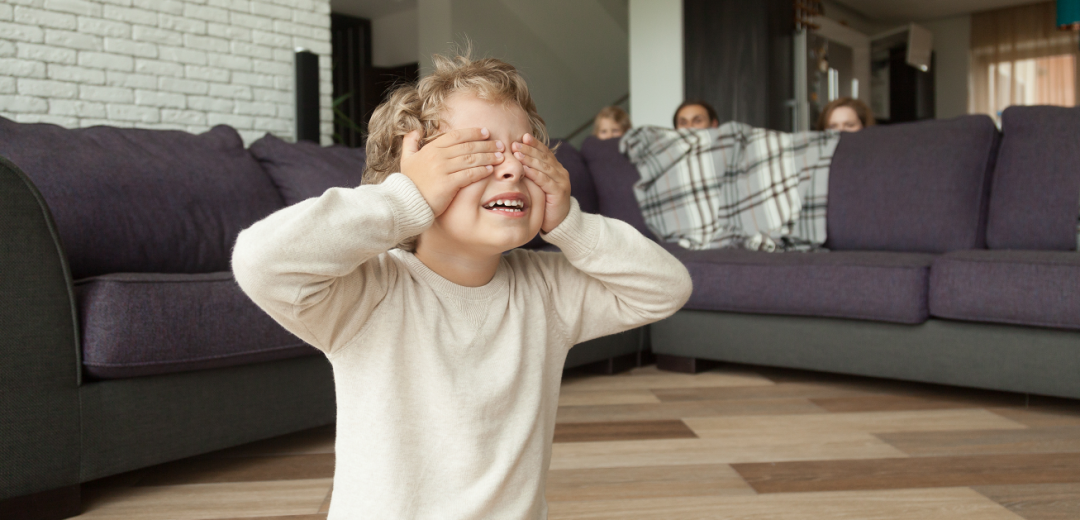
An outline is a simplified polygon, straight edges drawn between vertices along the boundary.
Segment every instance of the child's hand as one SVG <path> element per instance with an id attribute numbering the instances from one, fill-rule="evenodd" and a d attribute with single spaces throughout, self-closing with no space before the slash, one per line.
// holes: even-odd
<path id="1" fill-rule="evenodd" d="M 530 134 L 525 134 L 520 142 L 516 142 L 511 145 L 515 157 L 523 164 L 526 178 L 532 180 L 545 194 L 544 218 L 541 229 L 544 233 L 549 233 L 559 225 L 569 213 L 571 205 L 571 189 L 568 171 L 561 164 L 547 146 L 537 140 Z"/>
<path id="2" fill-rule="evenodd" d="M 487 129 L 471 128 L 450 131 L 419 149 L 420 130 L 404 135 L 402 148 L 401 171 L 412 180 L 437 217 L 447 209 L 459 190 L 492 174 L 494 165 L 500 164 L 503 160 L 504 146 L 501 141 L 489 141 L 490 134 Z"/>

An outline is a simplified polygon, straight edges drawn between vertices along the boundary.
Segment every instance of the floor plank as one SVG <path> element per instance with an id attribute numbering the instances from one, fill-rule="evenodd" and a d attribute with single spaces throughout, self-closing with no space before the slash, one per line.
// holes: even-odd
<path id="1" fill-rule="evenodd" d="M 1071 427 L 1041 428 L 1006 431 L 1002 430 L 950 431 L 913 431 L 879 434 L 877 436 L 891 445 L 912 456 L 928 456 L 1018 453 L 1071 453 L 1080 452 L 1080 427 Z"/>
<path id="2" fill-rule="evenodd" d="M 662 401 L 648 389 L 606 390 L 577 390 L 567 389 L 560 392 L 559 406 L 609 405 L 656 403 Z"/>
<path id="3" fill-rule="evenodd" d="M 712 439 L 684 439 L 610 442 L 563 443 L 553 445 L 551 469 L 569 469 L 675 465 L 684 464 L 714 464 L 756 461 L 779 461 L 845 459 L 877 459 L 889 457 L 908 457 L 904 453 L 869 434 L 844 432 L 824 434 L 796 435 L 784 431 Z"/>
<path id="4" fill-rule="evenodd" d="M 755 400 L 700 401 L 645 404 L 581 406 L 565 406 L 558 409 L 556 418 L 557 422 L 579 423 L 584 422 L 626 421 L 673 420 L 694 417 L 721 416 L 736 416 L 782 414 L 825 413 L 822 409 L 805 399 L 759 399 Z"/>
<path id="5" fill-rule="evenodd" d="M 753 373 L 742 370 L 725 371 L 724 368 L 692 375 L 661 371 L 652 366 L 634 369 L 622 374 L 612 375 L 575 376 L 564 380 L 562 386 L 563 390 L 592 390 L 596 389 L 611 390 L 704 387 L 731 386 L 752 386 L 773 385 L 772 381 Z"/>
<path id="6" fill-rule="evenodd" d="M 1033 428 L 1056 427 L 1067 426 L 1080 427 L 1080 411 L 1037 408 L 989 408 L 992 412 Z"/>
<path id="7" fill-rule="evenodd" d="M 576 501 L 701 496 L 738 495 L 754 494 L 754 490 L 727 464 L 697 464 L 689 465 L 554 470 L 548 473 L 546 496 L 549 501 Z"/>
<path id="8" fill-rule="evenodd" d="M 835 385 L 798 382 L 800 383 L 780 383 L 772 385 L 677 388 L 664 388 L 654 389 L 650 392 L 661 402 L 735 400 L 766 399 L 787 399 L 796 398 L 805 399 L 875 395 L 872 391 Z"/>
<path id="9" fill-rule="evenodd" d="M 814 434 L 819 435 L 842 432 L 862 433 L 947 431 L 952 430 L 1005 430 L 1026 429 L 1026 426 L 984 410 L 965 409 L 961 410 L 935 410 L 915 412 L 875 412 L 756 416 L 729 418 L 707 417 L 686 418 L 685 423 L 701 438 L 717 438 L 731 436 L 749 436 L 778 431 L 798 432 L 802 435 Z"/>
<path id="10" fill-rule="evenodd" d="M 982 486 L 974 488 L 974 490 L 996 501 L 1026 520 L 1073 520 L 1080 519 L 1080 483 L 1068 484 L 1045 484 L 1002 486 Z"/>
<path id="11" fill-rule="evenodd" d="M 858 396 L 819 398 L 809 399 L 813 403 L 830 412 L 904 411 L 921 410 L 953 409 L 1016 405 L 1022 402 L 1020 396 L 1000 396 L 996 395 L 974 396 L 957 395 L 953 396 L 895 395 L 864 395 Z"/>
<path id="12" fill-rule="evenodd" d="M 578 502 L 554 502 L 549 505 L 549 520 L 712 520 L 720 518 L 727 520 L 795 520 L 818 519 L 841 520 L 1020 520 L 1017 515 L 970 489 L 900 490 L 865 492 L 835 492 L 740 496 L 696 497 Z"/>
<path id="13" fill-rule="evenodd" d="M 682 420 L 660 420 L 655 421 L 594 422 L 588 423 L 558 423 L 555 428 L 554 435 L 554 443 L 662 439 L 697 438 L 695 434 Z"/>
<path id="14" fill-rule="evenodd" d="M 1017 454 L 970 456 L 895 458 L 876 460 L 828 460 L 733 464 L 733 468 L 759 493 L 778 493 L 824 491 L 894 489 L 920 487 L 945 487 L 1080 482 L 1080 454 L 1054 454 Z"/>

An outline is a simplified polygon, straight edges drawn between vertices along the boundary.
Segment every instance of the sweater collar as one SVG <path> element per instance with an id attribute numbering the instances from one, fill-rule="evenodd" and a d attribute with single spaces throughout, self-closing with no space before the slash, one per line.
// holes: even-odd
<path id="1" fill-rule="evenodd" d="M 468 300 L 488 300 L 498 294 L 507 292 L 508 282 L 507 268 L 505 259 L 500 259 L 499 265 L 493 278 L 485 285 L 478 287 L 468 287 L 457 284 L 446 279 L 429 268 L 413 254 L 399 249 L 389 251 L 403 261 L 413 274 L 427 282 L 436 292 L 450 296 Z"/>

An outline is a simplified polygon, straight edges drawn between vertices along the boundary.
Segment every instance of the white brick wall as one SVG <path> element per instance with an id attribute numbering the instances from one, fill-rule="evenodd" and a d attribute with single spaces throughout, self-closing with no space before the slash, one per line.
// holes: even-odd
<path id="1" fill-rule="evenodd" d="M 329 0 L 3 0 L 0 4 L 0 115 L 21 122 L 48 122 L 74 128 L 95 125 L 185 130 L 198 133 L 220 123 L 234 126 L 249 144 L 268 132 L 288 140 L 295 139 L 293 56 L 295 47 L 304 47 L 319 55 L 322 144 L 330 144 L 332 133 Z"/>

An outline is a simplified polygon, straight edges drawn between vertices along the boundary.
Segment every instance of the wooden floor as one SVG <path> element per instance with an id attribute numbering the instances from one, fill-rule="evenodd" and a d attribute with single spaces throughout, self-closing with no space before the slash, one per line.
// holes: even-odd
<path id="1" fill-rule="evenodd" d="M 551 519 L 751 519 L 1080 520 L 1080 402 L 807 372 L 729 365 L 698 375 L 667 373 L 646 366 L 618 376 L 567 375 L 564 380 L 547 489 Z M 84 519 L 228 519 L 325 520 L 331 493 L 333 465 L 333 428 L 321 428 L 93 482 L 84 486 Z"/>

